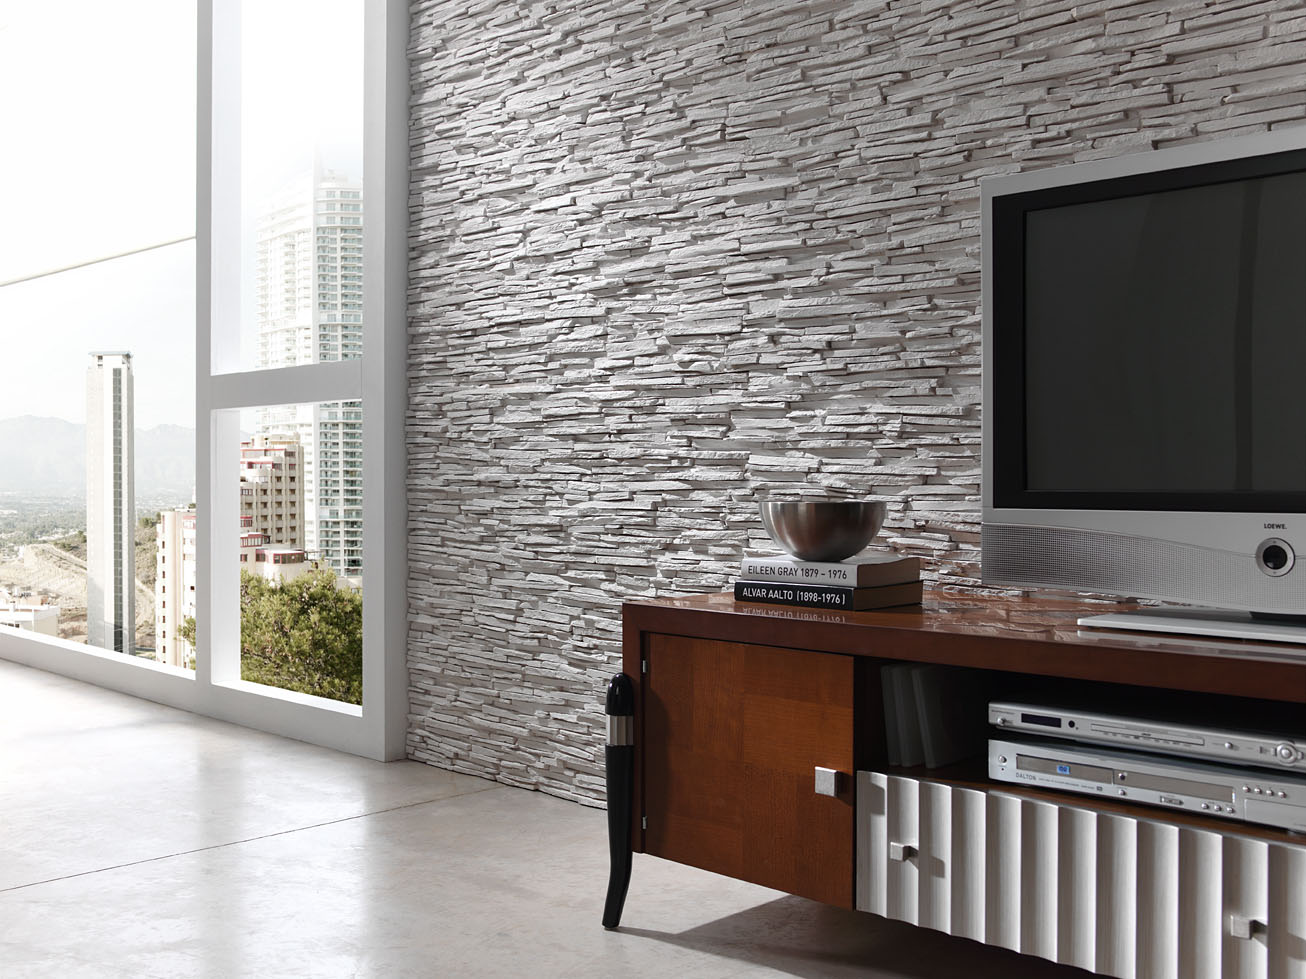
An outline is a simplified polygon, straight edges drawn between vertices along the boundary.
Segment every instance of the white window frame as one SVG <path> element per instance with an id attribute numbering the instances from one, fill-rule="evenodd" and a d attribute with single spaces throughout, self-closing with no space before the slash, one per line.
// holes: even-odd
<path id="1" fill-rule="evenodd" d="M 196 346 L 197 668 L 194 672 L 33 633 L 0 628 L 0 657 L 224 720 L 380 760 L 404 757 L 407 715 L 406 530 L 405 458 L 408 141 L 408 7 L 402 0 L 364 0 L 364 198 L 368 203 L 364 233 L 364 342 L 362 359 L 265 370 L 239 370 L 240 143 L 239 132 L 240 0 L 199 0 L 197 14 Z M 239 443 L 238 410 L 258 405 L 358 399 L 363 401 L 363 702 L 361 707 L 242 681 L 239 677 L 238 555 L 238 496 L 229 490 L 238 484 L 237 451 L 219 451 Z"/>

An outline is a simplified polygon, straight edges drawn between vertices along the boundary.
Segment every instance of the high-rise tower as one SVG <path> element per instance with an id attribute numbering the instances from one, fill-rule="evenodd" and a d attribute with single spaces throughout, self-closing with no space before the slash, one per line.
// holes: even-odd
<path id="1" fill-rule="evenodd" d="M 266 369 L 362 357 L 362 183 L 320 168 L 289 185 L 260 218 L 257 227 L 256 310 L 259 341 L 258 366 Z M 340 577 L 362 574 L 362 403 L 354 400 L 315 404 L 268 407 L 261 412 L 260 433 L 266 435 L 287 434 L 298 437 L 301 449 L 303 510 L 303 546 Z"/>
<path id="2" fill-rule="evenodd" d="M 87 592 L 88 644 L 132 655 L 135 646 L 134 461 L 133 379 L 130 352 L 92 352 L 87 374 L 86 392 L 87 498 Z"/>

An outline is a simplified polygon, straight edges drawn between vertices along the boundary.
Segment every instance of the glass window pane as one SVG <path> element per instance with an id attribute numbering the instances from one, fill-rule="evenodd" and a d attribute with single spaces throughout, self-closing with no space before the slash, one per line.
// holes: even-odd
<path id="1" fill-rule="evenodd" d="M 241 119 L 242 303 L 239 369 L 272 368 L 362 357 L 362 232 L 364 216 L 362 157 L 363 93 L 362 0 L 261 0 L 243 5 L 241 15 Z"/>
<path id="2" fill-rule="evenodd" d="M 194 350 L 195 6 L 142 0 L 130 4 L 10 5 L 0 35 L 0 89 L 22 95 L 5 101 L 5 144 L 15 151 L 0 154 L 0 182 L 22 191 L 9 196 L 0 243 L 0 321 L 8 341 L 0 378 L 0 623 L 133 655 L 169 661 L 162 634 L 171 642 L 177 627 L 159 618 L 161 590 L 167 593 L 169 615 L 183 603 L 171 590 L 184 579 L 184 544 L 164 557 L 158 515 L 194 499 Z"/>
<path id="3" fill-rule="evenodd" d="M 342 401 L 272 406 L 242 411 L 239 474 L 240 512 L 241 679 L 361 705 L 362 681 L 362 402 Z"/>

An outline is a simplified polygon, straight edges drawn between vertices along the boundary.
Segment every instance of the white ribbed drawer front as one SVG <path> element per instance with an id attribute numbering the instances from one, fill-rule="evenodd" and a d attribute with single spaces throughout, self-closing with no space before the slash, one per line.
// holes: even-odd
<path id="1" fill-rule="evenodd" d="M 1306 846 L 1272 843 L 1231 832 L 1200 829 L 1066 805 L 897 776 L 859 772 L 857 802 L 858 847 L 857 908 L 1112 976 L 1146 979 L 1306 979 Z"/>

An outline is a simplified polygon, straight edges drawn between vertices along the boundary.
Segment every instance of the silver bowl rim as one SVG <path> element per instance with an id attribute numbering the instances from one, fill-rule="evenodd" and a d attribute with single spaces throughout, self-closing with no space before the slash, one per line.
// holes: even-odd
<path id="1" fill-rule="evenodd" d="M 881 498 L 861 500 L 788 500 L 768 498 L 761 498 L 756 501 L 759 507 L 766 506 L 842 507 L 865 506 L 887 506 L 887 501 Z"/>

